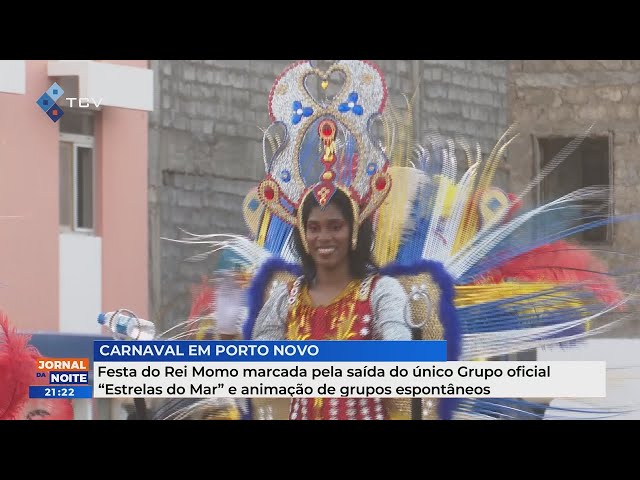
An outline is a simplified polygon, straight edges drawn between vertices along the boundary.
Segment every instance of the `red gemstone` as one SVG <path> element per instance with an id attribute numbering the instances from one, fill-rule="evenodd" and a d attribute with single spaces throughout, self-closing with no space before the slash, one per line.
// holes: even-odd
<path id="1" fill-rule="evenodd" d="M 323 127 L 323 135 L 326 136 L 330 136 L 332 132 L 332 128 L 327 124 L 326 123 Z"/>
<path id="2" fill-rule="evenodd" d="M 273 200 L 275 193 L 272 187 L 266 187 L 264 190 L 264 195 L 267 200 Z"/>
<path id="3" fill-rule="evenodd" d="M 380 191 L 384 189 L 386 186 L 386 179 L 382 177 L 380 177 L 376 180 L 375 184 L 375 188 Z"/>

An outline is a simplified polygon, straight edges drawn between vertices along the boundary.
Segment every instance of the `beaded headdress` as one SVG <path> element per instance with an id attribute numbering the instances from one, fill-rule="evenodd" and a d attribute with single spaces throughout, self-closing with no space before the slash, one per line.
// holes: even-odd
<path id="1" fill-rule="evenodd" d="M 368 61 L 347 60 L 334 63 L 323 72 L 308 61 L 296 62 L 284 70 L 274 83 L 269 96 L 269 113 L 272 123 L 269 129 L 281 129 L 283 139 L 279 144 L 266 140 L 272 136 L 265 135 L 265 152 L 271 147 L 270 155 L 265 154 L 265 166 L 266 176 L 257 188 L 257 196 L 269 212 L 294 227 L 302 227 L 301 207 L 308 195 L 313 195 L 321 207 L 326 206 L 338 189 L 344 192 L 350 200 L 354 221 L 351 246 L 356 248 L 358 226 L 380 206 L 391 188 L 391 177 L 388 172 L 389 163 L 373 132 L 372 126 L 383 111 L 387 97 L 387 90 L 384 77 L 378 66 Z M 304 228 L 299 228 L 303 243 L 307 248 Z"/>

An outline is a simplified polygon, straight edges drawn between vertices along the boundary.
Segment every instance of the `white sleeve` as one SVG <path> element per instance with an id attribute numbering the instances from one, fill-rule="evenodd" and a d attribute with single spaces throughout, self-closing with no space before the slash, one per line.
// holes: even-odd
<path id="1" fill-rule="evenodd" d="M 281 340 L 285 339 L 286 329 L 286 321 L 288 309 L 288 288 L 287 284 L 282 284 L 275 287 L 257 316 L 251 337 L 252 340 Z"/>
<path id="2" fill-rule="evenodd" d="M 399 281 L 392 277 L 384 276 L 377 281 L 371 294 L 371 303 L 373 311 L 373 332 L 374 338 L 382 340 L 412 340 L 412 333 L 409 324 L 411 321 L 411 310 L 408 296 Z"/>

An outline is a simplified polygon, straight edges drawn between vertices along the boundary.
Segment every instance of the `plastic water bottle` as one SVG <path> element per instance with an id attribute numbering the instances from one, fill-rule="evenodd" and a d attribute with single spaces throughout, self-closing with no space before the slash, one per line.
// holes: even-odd
<path id="1" fill-rule="evenodd" d="M 132 312 L 125 310 L 119 310 L 114 312 L 100 313 L 98 317 L 98 323 L 111 329 L 115 338 L 126 340 L 154 340 L 156 332 L 155 324 L 150 321 L 138 318 Z"/>

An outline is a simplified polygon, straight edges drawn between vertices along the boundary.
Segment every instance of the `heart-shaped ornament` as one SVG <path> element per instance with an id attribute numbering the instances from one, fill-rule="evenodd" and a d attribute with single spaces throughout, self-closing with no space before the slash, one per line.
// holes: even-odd
<path id="1" fill-rule="evenodd" d="M 327 108 L 335 102 L 339 100 L 345 95 L 347 74 L 339 65 L 334 65 L 324 72 L 318 69 L 311 70 L 304 78 L 303 85 L 308 95 L 312 98 L 315 103 L 323 108 Z"/>

